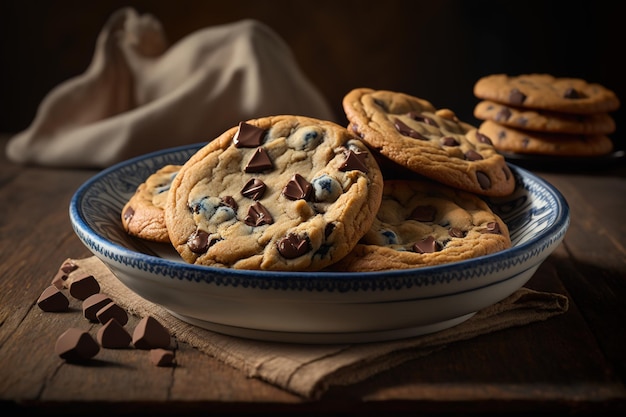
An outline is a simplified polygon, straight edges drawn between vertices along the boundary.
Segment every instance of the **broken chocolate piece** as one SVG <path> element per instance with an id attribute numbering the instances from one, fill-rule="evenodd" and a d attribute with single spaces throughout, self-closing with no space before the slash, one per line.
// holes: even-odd
<path id="1" fill-rule="evenodd" d="M 395 119 L 394 121 L 394 125 L 398 132 L 405 136 L 407 136 L 415 139 L 424 140 L 428 140 L 428 138 L 424 136 L 407 125 L 400 120 L 399 119 Z"/>
<path id="2" fill-rule="evenodd" d="M 84 300 L 90 296 L 99 292 L 100 288 L 99 284 L 93 275 L 87 274 L 84 273 L 78 276 L 75 276 L 69 288 L 70 295 L 75 298 L 80 300 Z"/>
<path id="3" fill-rule="evenodd" d="M 105 294 L 101 293 L 97 293 L 90 296 L 83 301 L 82 305 L 83 315 L 86 319 L 90 321 L 97 322 L 98 320 L 96 313 L 103 307 L 113 301 Z"/>
<path id="4" fill-rule="evenodd" d="M 343 172 L 351 170 L 358 170 L 367 173 L 368 171 L 367 167 L 365 163 L 365 158 L 367 157 L 367 153 L 363 152 L 356 153 L 351 150 L 347 150 L 345 154 L 346 158 L 345 162 L 340 166 L 339 170 Z"/>
<path id="5" fill-rule="evenodd" d="M 312 185 L 303 177 L 299 174 L 294 174 L 293 176 L 284 188 L 282 192 L 285 197 L 291 200 L 296 200 L 300 199 L 309 200 L 312 192 Z"/>
<path id="6" fill-rule="evenodd" d="M 478 141 L 478 142 L 490 145 L 491 146 L 493 146 L 493 144 L 490 138 L 482 133 L 478 131 L 476 131 L 476 137 Z"/>
<path id="7" fill-rule="evenodd" d="M 509 98 L 510 103 L 514 105 L 522 105 L 526 99 L 526 95 L 522 93 L 519 89 L 515 88 L 513 88 L 510 93 Z"/>
<path id="8" fill-rule="evenodd" d="M 430 236 L 417 242 L 413 245 L 413 250 L 418 253 L 433 253 L 439 250 L 439 246 L 434 237 Z"/>
<path id="9" fill-rule="evenodd" d="M 67 311 L 69 307 L 69 301 L 67 297 L 55 286 L 51 285 L 44 290 L 40 296 L 37 301 L 37 305 L 45 312 L 54 312 Z"/>
<path id="10" fill-rule="evenodd" d="M 441 141 L 444 146 L 448 146 L 452 147 L 453 146 L 459 146 L 460 144 L 455 138 L 448 136 L 441 138 Z"/>
<path id="11" fill-rule="evenodd" d="M 132 338 L 125 328 L 116 319 L 110 319 L 97 331 L 96 339 L 103 348 L 115 349 L 126 348 L 130 345 Z"/>
<path id="12" fill-rule="evenodd" d="M 124 212 L 123 214 L 123 218 L 125 222 L 129 222 L 132 218 L 134 216 L 135 212 L 134 208 L 132 206 L 128 206 Z"/>
<path id="13" fill-rule="evenodd" d="M 252 178 L 246 183 L 241 191 L 241 194 L 246 197 L 255 200 L 261 199 L 265 192 L 267 188 L 266 184 L 261 180 L 257 178 Z"/>
<path id="14" fill-rule="evenodd" d="M 273 164 L 269 156 L 263 147 L 259 147 L 255 152 L 248 162 L 244 169 L 245 173 L 256 173 L 268 170 L 273 169 Z"/>
<path id="15" fill-rule="evenodd" d="M 291 233 L 286 236 L 280 239 L 277 244 L 279 253 L 284 257 L 288 259 L 293 259 L 297 257 L 302 256 L 310 250 L 310 245 L 307 239 L 299 236 L 293 233 Z"/>
<path id="16" fill-rule="evenodd" d="M 174 364 L 174 360 L 175 358 L 173 350 L 159 348 L 155 349 L 151 349 L 149 354 L 151 363 L 157 366 L 170 366 Z"/>
<path id="17" fill-rule="evenodd" d="M 500 111 L 496 114 L 495 119 L 495 121 L 501 122 L 502 121 L 506 121 L 511 117 L 512 113 L 510 109 L 506 107 L 504 107 L 500 109 Z"/>
<path id="18" fill-rule="evenodd" d="M 451 228 L 450 228 L 448 232 L 449 236 L 458 238 L 462 238 L 466 236 L 466 234 L 463 230 L 453 227 Z"/>
<path id="19" fill-rule="evenodd" d="M 55 346 L 55 353 L 63 359 L 69 362 L 81 362 L 92 358 L 100 351 L 100 346 L 87 331 L 77 328 L 70 328 L 58 337 Z"/>
<path id="20" fill-rule="evenodd" d="M 135 348 L 148 350 L 149 349 L 162 348 L 167 349 L 170 345 L 170 336 L 169 332 L 161 323 L 151 316 L 146 316 L 138 323 L 133 333 L 132 342 Z"/>
<path id="21" fill-rule="evenodd" d="M 244 122 L 240 122 L 238 131 L 234 134 L 233 141 L 235 146 L 239 148 L 243 147 L 252 148 L 260 146 L 262 143 L 263 137 L 266 131 L 262 129 Z"/>
<path id="22" fill-rule="evenodd" d="M 236 212 L 238 208 L 238 205 L 235 199 L 231 196 L 226 196 L 222 197 L 222 204 L 226 206 L 230 207 Z"/>
<path id="23" fill-rule="evenodd" d="M 484 231 L 487 233 L 501 234 L 500 233 L 500 228 L 498 223 L 496 222 L 488 222 Z"/>
<path id="24" fill-rule="evenodd" d="M 244 223 L 250 226 L 259 226 L 273 223 L 273 219 L 271 215 L 267 209 L 261 204 L 261 203 L 257 202 L 249 207 L 248 213 L 244 220 Z"/>
<path id="25" fill-rule="evenodd" d="M 97 320 L 103 324 L 108 322 L 109 320 L 114 319 L 121 325 L 124 326 L 128 321 L 128 315 L 126 311 L 121 307 L 114 302 L 110 302 L 100 309 L 96 314 Z"/>
<path id="26" fill-rule="evenodd" d="M 432 222 L 435 220 L 436 210 L 435 206 L 427 205 L 422 205 L 414 208 L 411 214 L 409 215 L 408 220 L 414 220 L 422 222 Z"/>

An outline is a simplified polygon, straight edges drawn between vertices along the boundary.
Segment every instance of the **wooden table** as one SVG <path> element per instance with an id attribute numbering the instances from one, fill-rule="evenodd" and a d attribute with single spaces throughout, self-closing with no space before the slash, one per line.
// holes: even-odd
<path id="1" fill-rule="evenodd" d="M 570 311 L 547 321 L 494 333 L 449 346 L 443 350 L 348 387 L 333 388 L 317 401 L 303 399 L 256 379 L 247 379 L 238 371 L 180 342 L 176 353 L 177 361 L 183 365 L 170 368 L 156 367 L 135 350 L 100 350 L 100 366 L 70 366 L 53 353 L 56 338 L 70 326 L 85 324 L 81 314 L 49 315 L 36 306 L 36 301 L 65 258 L 80 258 L 92 255 L 72 232 L 67 209 L 75 189 L 98 171 L 17 166 L 7 161 L 4 155 L 5 137 L 1 142 L 0 169 L 0 410 L 48 414 L 52 413 L 108 415 L 121 412 L 162 414 L 207 413 L 243 414 L 257 412 L 307 412 L 311 414 L 363 414 L 369 412 L 391 414 L 473 414 L 496 411 L 514 412 L 547 411 L 565 414 L 606 412 L 621 413 L 626 411 L 626 168 L 623 164 L 586 173 L 534 171 L 557 187 L 569 201 L 572 224 L 562 244 L 544 263 L 526 286 L 534 289 L 558 292 L 570 296 Z"/>

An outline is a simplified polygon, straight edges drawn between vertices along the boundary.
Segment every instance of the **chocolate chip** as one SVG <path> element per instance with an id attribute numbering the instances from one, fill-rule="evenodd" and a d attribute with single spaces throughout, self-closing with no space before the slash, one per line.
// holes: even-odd
<path id="1" fill-rule="evenodd" d="M 499 234 L 501 233 L 499 225 L 497 222 L 488 222 L 484 231 L 487 233 Z"/>
<path id="2" fill-rule="evenodd" d="M 208 250 L 209 246 L 209 237 L 208 233 L 202 230 L 198 229 L 192 233 L 189 237 L 187 241 L 187 245 L 192 252 L 199 254 L 204 253 Z"/>
<path id="3" fill-rule="evenodd" d="M 99 329 L 96 335 L 96 339 L 103 348 L 115 349 L 126 348 L 130 345 L 132 338 L 125 328 L 116 319 L 110 319 Z"/>
<path id="4" fill-rule="evenodd" d="M 114 319 L 123 326 L 128 322 L 128 315 L 126 311 L 120 306 L 113 302 L 109 302 L 96 313 L 97 320 L 103 324 L 108 322 L 109 320 Z"/>
<path id="5" fill-rule="evenodd" d="M 495 121 L 501 122 L 502 121 L 506 121 L 510 118 L 512 113 L 510 109 L 506 107 L 504 107 L 499 110 L 495 116 Z"/>
<path id="6" fill-rule="evenodd" d="M 63 359 L 69 362 L 81 362 L 92 358 L 100 351 L 100 346 L 87 331 L 77 328 L 70 328 L 58 337 L 55 346 L 55 353 Z"/>
<path id="7" fill-rule="evenodd" d="M 150 360 L 153 365 L 161 367 L 174 365 L 175 361 L 174 351 L 172 350 L 158 348 L 156 349 L 151 349 L 149 353 Z"/>
<path id="8" fill-rule="evenodd" d="M 261 203 L 257 202 L 249 207 L 248 213 L 244 220 L 244 223 L 250 226 L 259 226 L 273 223 L 273 219 L 271 215 L 267 209 L 261 204 Z"/>
<path id="9" fill-rule="evenodd" d="M 128 223 L 132 218 L 134 216 L 135 212 L 134 208 L 132 206 L 128 206 L 125 211 L 124 210 L 123 217 L 124 221 Z"/>
<path id="10" fill-rule="evenodd" d="M 451 228 L 450 228 L 448 232 L 449 236 L 457 238 L 462 238 L 466 236 L 466 233 L 462 230 L 458 228 L 453 227 Z"/>
<path id="11" fill-rule="evenodd" d="M 367 153 L 363 152 L 356 153 L 351 150 L 347 150 L 345 153 L 346 158 L 343 164 L 338 169 L 343 172 L 351 170 L 358 170 L 367 173 L 368 171 L 367 166 L 365 162 L 365 158 L 367 157 Z"/>
<path id="12" fill-rule="evenodd" d="M 464 155 L 466 160 L 472 161 L 481 160 L 483 159 L 483 156 L 479 153 L 474 150 L 469 149 Z"/>
<path id="13" fill-rule="evenodd" d="M 563 97 L 567 99 L 575 99 L 584 98 L 584 95 L 582 94 L 577 90 L 573 88 L 568 88 L 564 93 Z"/>
<path id="14" fill-rule="evenodd" d="M 256 178 L 252 178 L 246 183 L 241 191 L 241 194 L 246 197 L 255 200 L 261 199 L 265 192 L 267 188 L 266 184 L 261 180 Z"/>
<path id="15" fill-rule="evenodd" d="M 528 122 L 529 122 L 528 118 L 524 117 L 520 117 L 517 119 L 517 123 L 522 126 L 527 126 Z"/>
<path id="16" fill-rule="evenodd" d="M 44 290 L 41 294 L 37 301 L 37 304 L 40 309 L 46 312 L 56 312 L 67 311 L 69 307 L 69 301 L 67 297 L 55 286 L 51 285 Z"/>
<path id="17" fill-rule="evenodd" d="M 255 152 L 248 162 L 244 169 L 245 173 L 255 173 L 273 169 L 273 164 L 269 156 L 263 147 L 258 147 Z"/>
<path id="18" fill-rule="evenodd" d="M 293 259 L 297 257 L 302 256 L 310 250 L 310 246 L 308 240 L 295 234 L 291 233 L 286 236 L 280 239 L 277 244 L 279 253 L 284 257 L 288 259 Z"/>
<path id="19" fill-rule="evenodd" d="M 429 139 L 413 129 L 400 120 L 396 118 L 394 121 L 394 125 L 398 132 L 405 136 L 407 136 L 415 139 L 424 140 L 429 140 Z"/>
<path id="20" fill-rule="evenodd" d="M 476 174 L 477 180 L 482 189 L 486 190 L 490 188 L 491 188 L 491 181 L 487 174 L 481 171 L 477 171 Z"/>
<path id="21" fill-rule="evenodd" d="M 418 253 L 433 253 L 439 250 L 438 244 L 432 235 L 418 242 L 413 245 L 413 250 Z"/>
<path id="22" fill-rule="evenodd" d="M 484 134 L 478 131 L 476 131 L 476 138 L 479 143 L 482 143 L 487 144 L 493 146 L 493 144 L 490 138 Z"/>
<path id="23" fill-rule="evenodd" d="M 325 239 L 329 239 L 328 238 L 332 233 L 335 229 L 335 227 L 336 227 L 334 223 L 327 223 L 324 230 L 324 235 Z"/>
<path id="24" fill-rule="evenodd" d="M 238 205 L 235 199 L 231 196 L 226 196 L 222 197 L 222 204 L 232 208 L 235 211 L 237 211 L 238 207 Z"/>
<path id="25" fill-rule="evenodd" d="M 101 288 L 93 275 L 83 274 L 75 277 L 70 285 L 69 290 L 71 296 L 80 300 L 84 300 L 90 296 L 99 292 Z"/>
<path id="26" fill-rule="evenodd" d="M 446 136 L 442 138 L 441 141 L 444 146 L 448 146 L 452 147 L 455 146 L 459 146 L 460 144 L 455 138 L 448 136 Z"/>
<path id="27" fill-rule="evenodd" d="M 408 115 L 411 118 L 416 121 L 424 123 L 432 126 L 439 127 L 439 126 L 435 120 L 429 117 L 419 113 L 415 112 L 409 112 Z"/>
<path id="28" fill-rule="evenodd" d="M 291 200 L 296 200 L 300 199 L 309 200 L 311 196 L 313 188 L 311 184 L 303 177 L 299 174 L 295 173 L 292 177 L 284 187 L 282 192 L 285 197 Z"/>
<path id="29" fill-rule="evenodd" d="M 427 205 L 422 205 L 414 208 L 414 209 L 411 213 L 408 218 L 410 220 L 414 220 L 422 222 L 432 222 L 435 220 L 436 210 L 435 206 Z"/>
<path id="30" fill-rule="evenodd" d="M 63 263 L 59 269 L 63 272 L 67 274 L 68 274 L 78 269 L 78 265 L 77 265 L 72 261 L 67 261 Z"/>
<path id="31" fill-rule="evenodd" d="M 244 122 L 240 122 L 238 131 L 234 134 L 233 141 L 235 146 L 239 148 L 243 147 L 252 148 L 260 146 L 262 143 L 263 137 L 266 131 L 262 129 Z"/>
<path id="32" fill-rule="evenodd" d="M 86 319 L 90 321 L 97 322 L 98 320 L 96 313 L 103 307 L 113 301 L 105 294 L 101 293 L 97 293 L 90 296 L 83 301 L 82 305 L 83 315 Z"/>
<path id="33" fill-rule="evenodd" d="M 518 105 L 522 105 L 526 99 L 526 95 L 522 93 L 519 89 L 515 88 L 513 88 L 510 93 L 509 98 L 509 102 L 510 100 L 511 104 Z"/>
<path id="34" fill-rule="evenodd" d="M 169 332 L 161 323 L 151 316 L 146 316 L 138 323 L 133 332 L 132 342 L 135 348 L 147 350 L 149 349 L 162 348 L 167 349 L 170 345 L 170 336 Z"/>

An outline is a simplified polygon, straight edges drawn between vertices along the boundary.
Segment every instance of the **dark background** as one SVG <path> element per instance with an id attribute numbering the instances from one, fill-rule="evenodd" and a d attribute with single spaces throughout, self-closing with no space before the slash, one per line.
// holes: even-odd
<path id="1" fill-rule="evenodd" d="M 400 91 L 429 100 L 437 107 L 453 109 L 462 120 L 478 125 L 472 114 L 473 108 L 478 101 L 472 91 L 474 83 L 482 76 L 494 73 L 514 74 L 544 72 L 559 76 L 578 77 L 601 84 L 615 91 L 624 104 L 626 97 L 626 67 L 624 60 L 626 25 L 619 1 L 541 1 L 443 0 L 439 1 L 403 0 L 384 0 L 379 2 L 336 0 L 236 0 L 232 1 L 152 0 L 136 1 L 2 0 L 0 4 L 0 133 L 12 133 L 27 128 L 33 119 L 40 101 L 57 84 L 84 72 L 91 60 L 97 35 L 112 12 L 124 6 L 131 6 L 141 13 L 151 13 L 159 20 L 172 43 L 196 30 L 245 18 L 255 18 L 267 24 L 288 42 L 303 70 L 327 98 L 340 121 L 345 120 L 341 106 L 342 97 L 352 88 L 365 87 Z M 625 108 L 613 113 L 618 129 L 611 136 L 619 147 L 625 147 Z"/>

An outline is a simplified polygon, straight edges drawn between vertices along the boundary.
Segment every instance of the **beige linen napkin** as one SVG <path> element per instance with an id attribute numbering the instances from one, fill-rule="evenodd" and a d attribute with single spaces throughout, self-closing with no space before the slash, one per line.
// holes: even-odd
<path id="1" fill-rule="evenodd" d="M 286 390 L 306 398 L 317 398 L 332 386 L 349 385 L 410 360 L 425 356 L 450 344 L 507 328 L 544 320 L 568 311 L 568 297 L 560 294 L 540 292 L 525 288 L 519 290 L 504 300 L 477 313 L 467 321 L 452 328 L 428 335 L 393 341 L 360 344 L 308 345 L 257 341 L 223 335 L 190 325 L 174 317 L 164 309 L 138 296 L 122 284 L 98 258 L 93 256 L 85 259 L 67 259 L 80 267 L 74 273 L 87 273 L 93 275 L 100 284 L 101 292 L 106 294 L 119 305 L 138 317 L 152 316 L 160 321 L 178 341 L 184 342 L 244 372 L 247 377 L 258 378 Z M 68 287 L 72 280 L 72 273 L 64 284 Z"/>
<path id="2" fill-rule="evenodd" d="M 170 46 L 159 21 L 149 14 L 139 15 L 133 8 L 123 8 L 112 14 L 99 34 L 91 64 L 85 72 L 58 85 L 41 102 L 34 120 L 26 130 L 12 137 L 6 148 L 7 157 L 15 162 L 64 167 L 89 167 L 102 168 L 137 155 L 165 148 L 211 140 L 243 120 L 277 114 L 295 114 L 333 121 L 333 114 L 325 99 L 302 72 L 287 44 L 272 29 L 257 21 L 249 19 L 195 31 Z"/>

